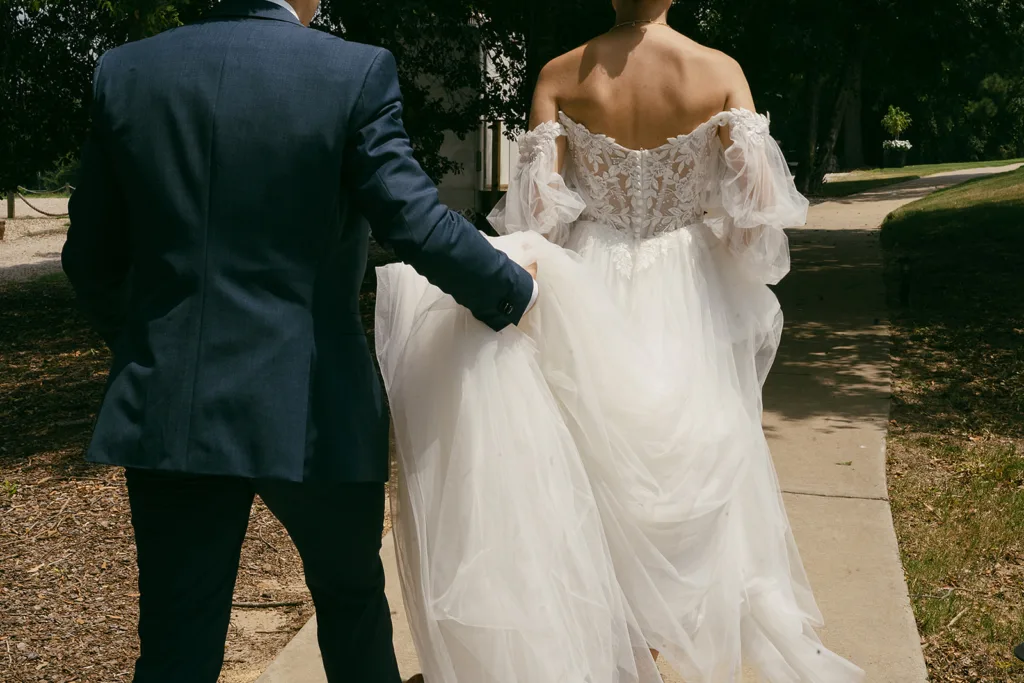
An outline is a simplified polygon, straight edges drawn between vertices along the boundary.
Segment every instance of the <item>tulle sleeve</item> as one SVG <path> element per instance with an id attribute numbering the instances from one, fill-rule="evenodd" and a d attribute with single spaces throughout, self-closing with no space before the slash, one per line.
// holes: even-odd
<path id="1" fill-rule="evenodd" d="M 577 193 L 569 189 L 557 168 L 557 138 L 565 134 L 564 128 L 556 122 L 547 122 L 521 136 L 518 141 L 520 156 L 518 165 L 510 181 L 507 194 L 488 216 L 488 220 L 499 234 L 508 234 L 521 231 L 534 231 L 543 235 L 550 241 L 563 246 L 567 240 L 572 223 L 579 217 L 586 205 Z"/>
<path id="2" fill-rule="evenodd" d="M 718 115 L 715 120 L 721 126 L 729 125 L 732 145 L 721 150 L 716 171 L 712 175 L 704 200 L 707 224 L 728 249 L 739 259 L 750 276 L 768 284 L 776 284 L 788 273 L 790 265 L 788 242 L 784 229 L 806 224 L 808 201 L 797 190 L 786 160 L 776 141 L 770 135 L 768 117 L 746 110 L 734 109 Z"/>

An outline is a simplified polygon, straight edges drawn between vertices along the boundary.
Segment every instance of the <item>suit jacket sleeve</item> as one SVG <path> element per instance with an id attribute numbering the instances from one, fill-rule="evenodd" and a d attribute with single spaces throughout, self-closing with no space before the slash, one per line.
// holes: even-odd
<path id="1" fill-rule="evenodd" d="M 125 213 L 125 201 L 112 166 L 102 102 L 103 91 L 101 58 L 94 77 L 92 123 L 92 130 L 82 153 L 78 185 L 69 203 L 70 226 L 62 254 L 62 266 L 78 296 L 81 305 L 108 346 L 112 346 L 123 326 L 127 307 L 127 286 L 131 249 Z"/>
<path id="2" fill-rule="evenodd" d="M 395 59 L 389 51 L 381 50 L 370 68 L 353 114 L 346 160 L 346 175 L 356 207 L 367 218 L 376 239 L 391 246 L 400 258 L 471 311 L 477 318 L 496 330 L 518 323 L 530 303 L 534 285 L 530 275 L 495 248 L 466 220 L 440 203 L 435 186 L 413 157 L 413 151 L 402 121 L 402 102 Z"/>

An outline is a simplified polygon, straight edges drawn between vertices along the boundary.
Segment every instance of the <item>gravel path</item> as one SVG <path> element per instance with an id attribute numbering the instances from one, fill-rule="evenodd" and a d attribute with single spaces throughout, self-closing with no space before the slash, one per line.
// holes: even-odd
<path id="1" fill-rule="evenodd" d="M 0 243 L 0 282 L 20 281 L 60 270 L 60 253 L 66 238 L 68 223 L 67 218 L 45 218 L 30 208 L 18 198 L 15 208 L 16 219 L 6 219 L 6 229 L 4 238 Z M 50 213 L 66 212 L 68 200 L 59 198 L 31 199 L 33 204 Z M 1 202 L 0 207 L 4 212 L 0 218 L 6 215 L 6 202 Z"/>

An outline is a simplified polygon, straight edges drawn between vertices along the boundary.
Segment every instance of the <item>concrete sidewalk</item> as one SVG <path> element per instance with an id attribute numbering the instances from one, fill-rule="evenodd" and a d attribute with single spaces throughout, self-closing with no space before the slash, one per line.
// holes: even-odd
<path id="1" fill-rule="evenodd" d="M 878 228 L 888 212 L 937 190 L 982 175 L 1011 170 L 1007 167 L 941 174 L 813 206 L 807 226 L 790 232 L 794 270 L 777 289 L 787 321 L 781 352 L 765 389 L 765 427 L 782 484 L 787 510 L 814 590 L 827 623 L 821 634 L 827 646 L 865 668 L 869 683 L 925 683 L 927 675 L 901 565 L 887 497 L 884 451 L 890 396 L 889 332 Z M 305 626 L 257 683 L 321 683 L 325 681 L 315 641 L 315 622 Z M 396 648 L 404 677 L 419 672 L 405 617 L 390 536 L 382 553 L 388 573 L 388 596 L 394 612 Z M 666 670 L 666 683 L 681 680 Z"/>
<path id="2" fill-rule="evenodd" d="M 879 227 L 888 213 L 933 191 L 984 175 L 1012 170 L 1014 166 L 939 174 L 811 207 L 807 227 L 790 231 L 793 271 L 776 289 L 787 320 L 781 351 L 765 388 L 765 426 L 798 545 L 827 626 L 820 633 L 826 645 L 866 669 L 869 683 L 925 683 L 927 674 L 902 569 L 888 499 L 885 463 L 885 446 L 891 390 L 888 320 Z"/>

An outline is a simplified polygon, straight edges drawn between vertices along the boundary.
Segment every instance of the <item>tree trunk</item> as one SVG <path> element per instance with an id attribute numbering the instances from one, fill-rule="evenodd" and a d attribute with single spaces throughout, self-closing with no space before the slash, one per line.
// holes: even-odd
<path id="1" fill-rule="evenodd" d="M 836 97 L 829 129 L 824 141 L 822 152 L 818 156 L 818 160 L 809 179 L 808 192 L 815 193 L 821 189 L 830 161 L 833 157 L 852 90 L 849 78 L 844 78 Z"/>
<path id="2" fill-rule="evenodd" d="M 830 162 L 834 155 L 839 136 L 850 105 L 850 99 L 862 74 L 862 65 L 867 43 L 866 38 L 862 35 L 857 44 L 849 51 L 833 110 L 831 122 L 821 152 L 818 156 L 817 162 L 810 177 L 808 190 L 813 193 L 820 190 Z"/>
<path id="3" fill-rule="evenodd" d="M 862 91 L 863 87 L 863 59 L 856 59 L 852 76 L 852 89 L 849 99 L 843 125 L 844 131 L 844 160 L 846 169 L 854 169 L 866 166 L 863 145 L 862 115 L 863 101 Z"/>
<path id="4" fill-rule="evenodd" d="M 0 2 L 0 64 L 0 101 L 6 100 L 3 105 L 13 109 L 15 97 L 12 46 L 14 35 L 14 7 L 7 3 Z M 0 133 L 0 184 L 0 188 L 8 183 L 17 184 L 19 180 L 14 166 L 16 157 L 15 148 L 16 130 L 12 128 L 14 122 L 14 118 L 6 118 Z M 13 194 L 8 196 L 8 218 L 14 218 Z"/>
<path id="5" fill-rule="evenodd" d="M 800 188 L 805 194 L 809 191 L 812 174 L 816 166 L 821 94 L 824 83 L 824 77 L 815 76 L 810 86 L 809 99 L 808 135 L 806 155 L 799 170 Z"/>

